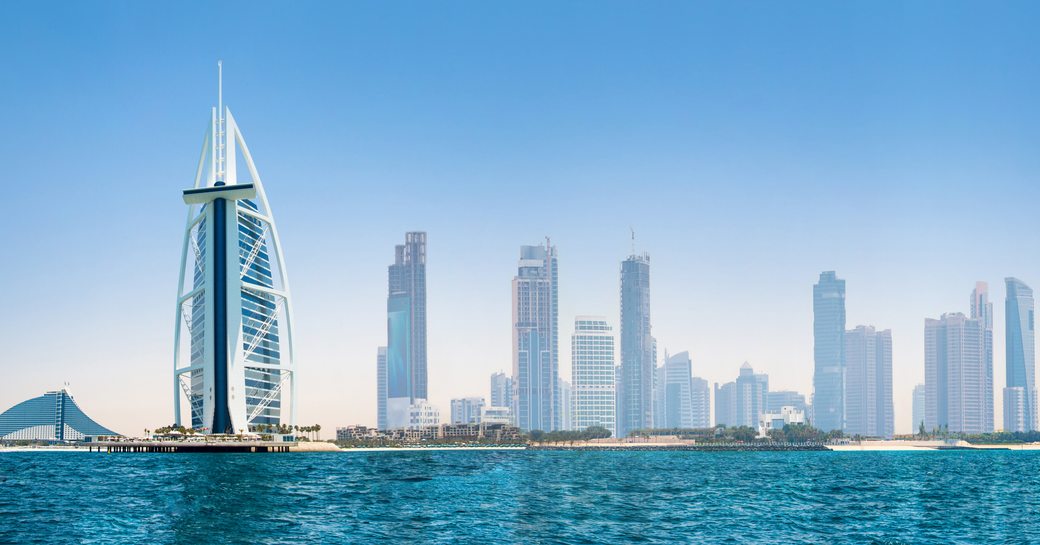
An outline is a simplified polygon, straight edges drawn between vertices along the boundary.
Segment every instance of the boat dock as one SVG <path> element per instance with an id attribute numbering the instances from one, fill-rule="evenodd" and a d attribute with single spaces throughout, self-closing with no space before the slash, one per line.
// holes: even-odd
<path id="1" fill-rule="evenodd" d="M 107 453 L 118 452 L 171 453 L 223 453 L 246 452 L 255 453 L 278 452 L 289 452 L 291 447 L 295 447 L 298 442 L 252 440 L 230 441 L 166 440 L 161 441 L 147 440 L 132 440 L 128 441 L 102 441 L 87 444 L 88 450 Z"/>

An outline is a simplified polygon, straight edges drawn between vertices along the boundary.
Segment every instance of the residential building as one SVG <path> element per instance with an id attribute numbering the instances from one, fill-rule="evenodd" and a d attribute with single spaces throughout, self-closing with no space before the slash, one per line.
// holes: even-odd
<path id="1" fill-rule="evenodd" d="M 560 415 L 560 429 L 565 430 L 573 430 L 572 410 L 573 406 L 572 387 L 570 383 L 562 379 L 559 379 L 558 389 L 559 397 L 558 408 Z"/>
<path id="2" fill-rule="evenodd" d="M 451 405 L 451 424 L 472 424 L 479 423 L 485 402 L 484 398 L 478 397 L 468 397 L 466 398 L 452 399 L 450 403 Z"/>
<path id="3" fill-rule="evenodd" d="M 1004 391 L 1004 431 L 1031 431 L 1037 429 L 1037 394 L 1035 380 L 1034 301 L 1032 289 L 1020 280 L 1010 277 L 1005 279 L 1006 285 L 1006 303 L 1005 307 L 1006 387 Z"/>
<path id="4" fill-rule="evenodd" d="M 917 434 L 925 423 L 926 403 L 926 386 L 923 384 L 919 384 L 914 387 L 912 395 L 912 422 L 911 433 Z"/>
<path id="5" fill-rule="evenodd" d="M 621 386 L 619 412 L 618 437 L 624 437 L 631 431 L 653 427 L 653 394 L 656 359 L 655 352 L 655 342 L 651 334 L 650 305 L 650 270 L 649 255 L 645 253 L 640 255 L 632 255 L 621 263 L 620 297 L 621 305 L 620 348 Z"/>
<path id="6" fill-rule="evenodd" d="M 408 421 L 407 428 L 412 429 L 421 429 L 433 426 L 438 426 L 440 423 L 440 412 L 438 408 L 424 399 L 420 399 L 409 406 Z"/>
<path id="7" fill-rule="evenodd" d="M 993 306 L 988 295 L 988 283 L 979 280 L 971 295 L 970 304 L 970 318 L 980 322 L 983 329 L 984 353 L 983 370 L 984 374 L 983 399 L 983 409 L 985 421 L 984 428 L 993 430 L 994 410 L 993 394 L 994 390 L 993 367 Z"/>
<path id="8" fill-rule="evenodd" d="M 808 416 L 808 407 L 804 395 L 795 391 L 785 390 L 781 391 L 769 391 L 766 395 L 766 412 L 775 412 L 780 411 L 782 407 L 789 406 L 801 411 Z"/>
<path id="9" fill-rule="evenodd" d="M 667 356 L 664 364 L 659 367 L 658 400 L 655 416 L 656 428 L 694 428 L 694 422 L 692 362 L 688 352 L 684 351 L 674 355 Z"/>
<path id="10" fill-rule="evenodd" d="M 759 435 L 764 436 L 768 435 L 769 431 L 776 430 L 781 430 L 787 425 L 802 424 L 806 424 L 806 416 L 804 411 L 791 406 L 783 406 L 779 410 L 763 412 L 760 418 L 758 426 Z"/>
<path id="11" fill-rule="evenodd" d="M 574 429 L 583 430 L 591 426 L 600 426 L 609 430 L 612 436 L 616 436 L 616 382 L 615 339 L 612 328 L 604 317 L 592 316 L 579 316 L 575 318 L 574 331 L 571 340 L 571 352 L 573 423 Z"/>
<path id="12" fill-rule="evenodd" d="M 491 375 L 490 382 L 490 405 L 497 407 L 511 407 L 514 398 L 513 379 L 503 372 L 496 372 Z"/>
<path id="13" fill-rule="evenodd" d="M 697 377 L 693 377 L 691 381 L 692 386 L 691 391 L 692 427 L 698 429 L 702 429 L 711 427 L 711 388 L 707 380 Z"/>
<path id="14" fill-rule="evenodd" d="M 820 274 L 819 281 L 813 288 L 814 336 L 814 385 L 813 402 L 814 426 L 824 431 L 844 430 L 845 330 L 846 315 L 845 308 L 845 280 L 837 278 L 835 271 L 825 271 Z"/>
<path id="15" fill-rule="evenodd" d="M 387 417 L 387 350 L 385 345 L 377 348 L 377 429 L 382 430 L 389 429 Z"/>
<path id="16" fill-rule="evenodd" d="M 878 331 L 873 327 L 860 325 L 845 334 L 846 365 L 845 380 L 845 430 L 847 434 L 868 437 L 892 438 L 894 434 L 894 418 L 892 388 L 892 339 L 890 330 Z"/>
<path id="17" fill-rule="evenodd" d="M 517 399 L 517 423 L 522 431 L 538 430 L 549 431 L 561 429 L 561 415 L 559 403 L 558 338 L 558 261 L 556 249 L 547 238 L 544 246 L 521 246 L 517 273 L 512 282 L 513 304 L 513 370 Z"/>
<path id="18" fill-rule="evenodd" d="M 967 318 L 963 313 L 947 313 L 939 319 L 925 319 L 925 376 L 926 398 L 925 423 L 928 430 L 941 429 L 957 433 L 987 433 L 993 431 L 993 414 L 987 400 L 992 400 L 992 392 L 987 390 L 990 383 L 986 379 L 993 374 L 987 371 L 986 328 L 983 321 Z"/>
<path id="19" fill-rule="evenodd" d="M 768 376 L 764 374 L 755 374 L 749 363 L 745 362 L 741 367 L 736 381 L 720 386 L 716 384 L 716 425 L 723 424 L 729 427 L 745 426 L 754 428 L 758 427 L 761 414 L 765 411 L 766 402 L 768 391 Z"/>
<path id="20" fill-rule="evenodd" d="M 496 424 L 511 425 L 513 418 L 512 410 L 508 407 L 485 406 L 481 408 L 480 415 L 480 423 L 485 424 Z"/>

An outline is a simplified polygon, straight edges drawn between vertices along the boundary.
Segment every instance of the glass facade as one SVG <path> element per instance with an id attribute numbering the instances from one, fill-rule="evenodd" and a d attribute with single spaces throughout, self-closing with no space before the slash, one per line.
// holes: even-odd
<path id="1" fill-rule="evenodd" d="M 244 366 L 247 414 L 256 415 L 249 422 L 251 426 L 263 424 L 279 424 L 281 420 L 281 394 L 275 392 L 281 380 L 281 371 L 248 367 L 250 362 L 263 365 L 280 365 L 281 358 L 277 299 L 273 295 L 249 289 L 250 285 L 270 289 L 274 287 L 274 283 L 268 249 L 266 224 L 253 217 L 240 213 L 238 217 L 238 235 L 239 265 L 243 286 L 240 299 L 242 323 L 242 349 L 247 358 Z M 201 292 L 191 299 L 191 365 L 202 366 L 205 362 L 205 292 Z M 203 370 L 191 371 L 190 403 L 192 427 L 200 429 L 203 425 Z M 200 256 L 205 256 L 207 223 L 204 218 L 191 236 Z M 198 289 L 204 286 L 206 279 L 203 259 L 196 259 L 193 268 L 193 286 Z M 235 201 L 239 206 L 258 213 L 258 206 L 250 199 Z M 272 398 L 262 410 L 256 410 L 266 397 Z"/>
<path id="2" fill-rule="evenodd" d="M 1007 393 L 1004 400 L 1005 411 L 1004 431 L 1031 431 L 1037 429 L 1036 422 L 1037 417 L 1036 404 L 1035 370 L 1034 301 L 1032 289 L 1020 280 L 1010 277 L 1005 279 L 1006 287 L 1005 317 L 1006 379 Z"/>
<path id="3" fill-rule="evenodd" d="M 616 436 L 615 347 L 615 339 L 611 327 L 603 317 L 576 317 L 574 327 L 574 332 L 571 340 L 573 428 L 577 430 L 583 430 L 591 426 L 600 426 L 610 430 L 612 436 Z"/>
<path id="4" fill-rule="evenodd" d="M 878 331 L 869 326 L 859 326 L 846 333 L 845 345 L 846 351 L 846 434 L 890 439 L 894 434 L 894 421 L 892 391 L 892 342 L 890 330 Z"/>
<path id="5" fill-rule="evenodd" d="M 653 399 L 655 367 L 655 348 L 651 332 L 650 309 L 650 273 L 649 254 L 631 256 L 622 262 L 620 288 L 621 310 L 620 341 L 621 356 L 620 360 L 621 382 L 618 433 L 618 437 L 624 437 L 631 431 L 653 427 Z"/>
<path id="6" fill-rule="evenodd" d="M 970 319 L 961 313 L 943 314 L 940 319 L 925 319 L 925 393 L 926 397 L 925 420 L 926 429 L 930 431 L 942 429 L 955 433 L 988 433 L 993 431 L 993 419 L 992 404 L 987 410 L 987 399 L 992 400 L 992 390 L 988 391 L 987 375 L 992 377 L 992 372 L 987 370 L 985 325 L 979 320 Z"/>
<path id="7" fill-rule="evenodd" d="M 547 240 L 545 246 L 521 246 L 517 274 L 513 280 L 513 370 L 516 392 L 517 425 L 522 431 L 536 430 L 551 431 L 561 429 L 561 418 L 558 364 L 558 262 L 556 250 Z"/>
<path id="8" fill-rule="evenodd" d="M 86 436 L 115 436 L 119 434 L 99 424 L 86 415 L 78 406 L 65 389 L 49 392 L 41 396 L 27 400 L 14 406 L 0 415 L 0 440 L 7 441 L 25 440 L 40 441 L 54 441 L 58 442 L 82 440 Z"/>
<path id="9" fill-rule="evenodd" d="M 813 288 L 814 338 L 814 391 L 813 398 L 814 426 L 824 431 L 843 430 L 845 417 L 844 383 L 845 379 L 845 331 L 846 323 L 845 300 L 845 280 L 837 278 L 835 271 L 826 271 L 820 274 L 819 281 Z"/>

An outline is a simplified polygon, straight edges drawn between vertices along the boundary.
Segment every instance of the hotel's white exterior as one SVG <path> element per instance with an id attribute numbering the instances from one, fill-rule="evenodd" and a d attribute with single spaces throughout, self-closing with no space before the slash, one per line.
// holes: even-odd
<path id="1" fill-rule="evenodd" d="M 591 426 L 601 426 L 610 430 L 612 436 L 616 436 L 616 418 L 615 339 L 611 327 L 603 317 L 585 316 L 577 316 L 575 320 L 574 332 L 572 336 L 572 427 L 576 430 L 583 430 Z"/>
<path id="2" fill-rule="evenodd" d="M 175 423 L 181 425 L 186 411 L 191 427 L 210 433 L 255 431 L 257 426 L 295 423 L 295 364 L 293 354 L 292 305 L 278 230 L 253 158 L 232 114 L 218 98 L 218 107 L 213 109 L 192 189 L 184 191 L 184 201 L 189 206 L 183 239 L 175 321 L 173 386 Z M 288 393 L 288 414 L 283 410 Z M 245 167 L 240 173 L 239 154 Z"/>

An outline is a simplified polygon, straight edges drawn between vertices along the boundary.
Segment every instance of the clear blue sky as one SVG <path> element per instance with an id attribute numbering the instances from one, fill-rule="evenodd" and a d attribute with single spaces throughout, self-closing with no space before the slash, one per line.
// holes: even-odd
<path id="1" fill-rule="evenodd" d="M 1040 166 L 1040 48 L 1036 3 L 874 2 L 254 3 L 13 3 L 0 6 L 0 159 L 3 166 L 3 285 L 7 287 L 0 319 L 0 409 L 68 381 L 81 404 L 102 423 L 127 433 L 169 422 L 174 301 L 184 208 L 179 191 L 189 186 L 216 91 L 215 60 L 225 60 L 225 94 L 261 171 L 280 229 L 295 298 L 302 423 L 375 423 L 375 348 L 385 342 L 385 273 L 405 230 L 429 231 L 430 395 L 446 414 L 449 397 L 486 394 L 489 373 L 510 367 L 510 292 L 519 247 L 552 236 L 561 256 L 561 356 L 568 371 L 571 325 L 575 314 L 603 314 L 617 326 L 619 261 L 630 251 L 629 226 L 651 258 L 653 328 L 662 349 L 692 351 L 695 373 L 713 382 L 731 380 L 744 360 L 771 376 L 771 387 L 812 392 L 811 289 L 820 270 L 835 269 L 848 283 L 848 327 L 865 323 L 893 330 L 897 431 L 909 431 L 912 384 L 923 380 L 923 318 L 967 310 L 975 280 L 990 281 L 997 318 L 995 372 L 998 409 L 1003 380 L 1003 277 L 1012 275 L 1040 288 L 1037 203 Z"/>

